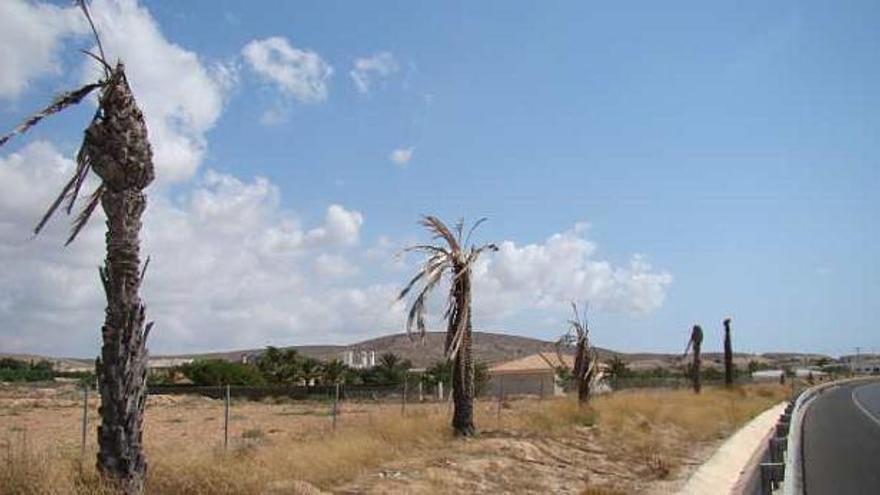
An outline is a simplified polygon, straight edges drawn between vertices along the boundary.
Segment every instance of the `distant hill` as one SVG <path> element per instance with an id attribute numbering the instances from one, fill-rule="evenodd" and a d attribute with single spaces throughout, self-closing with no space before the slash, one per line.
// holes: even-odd
<path id="1" fill-rule="evenodd" d="M 428 332 L 423 340 L 415 336 L 411 337 L 404 333 L 383 336 L 348 345 L 305 345 L 280 347 L 286 349 L 295 349 L 303 355 L 323 360 L 340 359 L 349 351 L 375 351 L 377 358 L 382 354 L 390 352 L 411 361 L 416 368 L 427 367 L 443 359 L 445 336 L 445 332 Z M 532 338 L 497 333 L 481 332 L 474 332 L 473 349 L 477 360 L 492 364 L 540 352 L 555 352 L 555 347 L 553 343 Z M 251 360 L 259 356 L 265 349 L 250 349 L 248 350 L 155 357 L 194 358 L 209 358 L 241 361 L 246 357 Z"/>
<path id="2" fill-rule="evenodd" d="M 347 345 L 306 345 L 277 347 L 297 349 L 303 355 L 323 360 L 340 359 L 349 351 L 375 351 L 377 358 L 382 354 L 391 352 L 411 361 L 416 368 L 427 367 L 442 359 L 446 332 L 428 332 L 423 340 L 402 333 L 383 336 Z M 515 359 L 539 352 L 556 352 L 555 343 L 534 338 L 491 332 L 474 332 L 473 349 L 477 360 L 491 364 Z M 620 353 L 602 348 L 596 348 L 600 360 L 606 361 L 616 354 L 633 368 L 642 370 L 678 366 L 684 363 L 680 354 L 648 353 Z M 749 361 L 755 361 L 764 366 L 791 365 L 802 363 L 805 359 L 812 360 L 828 356 L 804 353 L 767 353 L 760 355 L 734 353 L 734 361 L 737 367 L 745 368 Z M 179 359 L 221 359 L 239 362 L 246 360 L 252 361 L 263 352 L 263 348 L 219 352 L 150 356 L 156 359 L 172 358 Z M 62 358 L 50 358 L 44 356 L 0 353 L 0 357 L 7 356 L 25 360 L 36 360 L 45 359 L 55 362 L 58 369 L 79 369 L 93 366 L 94 361 L 90 359 Z M 721 367 L 723 360 L 722 352 L 703 353 L 703 364 L 708 367 Z"/>

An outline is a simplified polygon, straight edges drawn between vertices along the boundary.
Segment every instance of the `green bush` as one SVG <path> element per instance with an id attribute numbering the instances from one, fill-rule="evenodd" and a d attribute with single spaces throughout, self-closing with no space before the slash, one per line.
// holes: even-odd
<path id="1" fill-rule="evenodd" d="M 181 366 L 180 370 L 194 385 L 203 386 L 238 385 L 262 385 L 266 382 L 259 370 L 254 366 L 247 364 L 236 363 L 218 359 L 205 359 L 196 361 Z"/>
<path id="2" fill-rule="evenodd" d="M 451 387 L 452 377 L 453 362 L 449 360 L 437 361 L 437 362 L 425 371 L 421 378 L 425 384 L 431 386 L 437 386 L 438 382 L 443 382 L 445 387 Z M 475 394 L 480 395 L 487 391 L 490 378 L 488 364 L 478 361 L 474 363 L 474 376 Z"/>
<path id="3" fill-rule="evenodd" d="M 23 382 L 50 381 L 54 379 L 55 374 L 52 368 L 52 364 L 48 361 L 28 362 L 11 358 L 2 358 L 0 361 L 0 381 L 11 382 Z"/>

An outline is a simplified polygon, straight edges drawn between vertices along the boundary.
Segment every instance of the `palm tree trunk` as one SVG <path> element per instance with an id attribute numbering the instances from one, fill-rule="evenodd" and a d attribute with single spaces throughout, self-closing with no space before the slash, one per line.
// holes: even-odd
<path id="1" fill-rule="evenodd" d="M 578 399 L 580 404 L 584 404 L 589 401 L 591 380 L 592 377 L 588 376 L 589 370 L 589 357 L 585 340 L 580 338 L 576 347 L 575 366 L 575 378 L 578 383 Z"/>
<path id="2" fill-rule="evenodd" d="M 733 358 L 730 328 L 730 320 L 726 319 L 724 322 L 725 331 L 724 344 L 724 356 L 725 378 L 725 385 L 730 388 L 733 384 Z"/>
<path id="3" fill-rule="evenodd" d="M 463 273 L 458 275 L 455 282 L 454 295 L 458 300 L 457 305 L 459 309 L 450 320 L 449 333 L 454 332 L 464 318 L 464 329 L 459 349 L 454 359 L 452 382 L 454 408 L 452 425 L 457 435 L 467 437 L 474 436 L 476 432 L 473 419 L 475 389 L 474 384 L 474 367 L 472 357 L 472 326 L 470 312 L 470 273 Z"/>
<path id="4" fill-rule="evenodd" d="M 98 469 L 114 482 L 126 494 L 142 494 L 147 465 L 142 446 L 142 428 L 146 394 L 147 356 L 146 339 L 152 324 L 145 324 L 145 308 L 139 296 L 141 280 L 139 231 L 141 227 L 141 217 L 146 205 L 146 197 L 141 191 L 132 188 L 119 191 L 106 190 L 102 198 L 102 206 L 106 214 L 108 230 L 106 237 L 107 257 L 100 273 L 107 299 L 105 322 L 102 329 L 103 343 L 97 369 L 100 382 L 101 400 L 100 412 Z"/>
<path id="5" fill-rule="evenodd" d="M 694 350 L 693 359 L 692 372 L 693 388 L 694 392 L 699 394 L 701 391 L 701 341 L 695 341 L 693 345 L 693 352 Z"/>

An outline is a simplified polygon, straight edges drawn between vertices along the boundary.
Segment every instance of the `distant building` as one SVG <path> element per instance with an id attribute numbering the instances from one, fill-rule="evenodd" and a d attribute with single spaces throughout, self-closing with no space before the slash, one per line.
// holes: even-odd
<path id="1" fill-rule="evenodd" d="M 752 372 L 751 375 L 752 380 L 757 381 L 773 381 L 777 382 L 780 381 L 781 377 L 784 373 L 784 370 L 778 369 L 770 369 L 768 370 L 761 370 Z"/>
<path id="2" fill-rule="evenodd" d="M 809 368 L 799 368 L 794 370 L 794 373 L 797 378 L 810 378 L 811 376 L 816 379 L 821 379 L 827 376 L 829 374 L 819 369 Z"/>
<path id="3" fill-rule="evenodd" d="M 488 392 L 496 396 L 503 389 L 505 395 L 537 395 L 541 396 L 560 395 L 565 392 L 559 383 L 557 369 L 561 367 L 572 370 L 574 363 L 574 355 L 565 354 L 561 356 L 552 352 L 540 352 L 525 357 L 497 364 L 489 369 L 489 375 Z M 603 364 L 599 364 L 600 370 L 603 370 L 607 367 Z"/>
<path id="4" fill-rule="evenodd" d="M 545 352 L 541 352 L 532 355 L 498 364 L 489 369 L 489 378 L 488 391 L 493 395 L 499 394 L 503 388 L 504 395 L 521 395 L 525 394 L 538 395 L 555 395 L 563 393 L 562 387 L 558 384 L 556 368 L 560 366 L 573 367 L 573 356 L 563 355 L 561 362 L 555 353 Z"/>
<path id="5" fill-rule="evenodd" d="M 857 374 L 880 374 L 880 360 L 874 359 L 863 359 L 861 360 L 854 360 L 850 361 L 850 366 L 853 372 Z"/>
<path id="6" fill-rule="evenodd" d="M 161 358 L 152 358 L 148 358 L 148 373 L 158 373 L 167 371 L 182 365 L 191 363 L 195 360 L 192 358 L 177 358 L 173 357 Z"/>
<path id="7" fill-rule="evenodd" d="M 344 364 L 351 368 L 358 369 L 362 369 L 371 368 L 376 366 L 376 354 L 375 350 L 348 350 L 342 354 L 342 360 Z"/>

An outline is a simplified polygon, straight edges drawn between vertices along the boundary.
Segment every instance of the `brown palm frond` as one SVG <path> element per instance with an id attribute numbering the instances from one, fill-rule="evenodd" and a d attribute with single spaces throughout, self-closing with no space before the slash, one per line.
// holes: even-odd
<path id="1" fill-rule="evenodd" d="M 464 218 L 459 218 L 459 219 L 454 226 L 454 229 L 457 235 L 456 237 L 460 245 L 464 245 L 461 243 L 462 239 L 463 232 L 464 226 Z"/>
<path id="2" fill-rule="evenodd" d="M 81 211 L 73 224 L 70 236 L 65 243 L 66 246 L 72 243 L 87 223 L 92 214 L 100 202 L 106 187 L 102 184 L 91 194 L 85 207 Z"/>
<path id="3" fill-rule="evenodd" d="M 87 177 L 91 167 L 91 158 L 86 150 L 86 146 L 82 145 L 77 155 L 77 167 L 73 176 L 65 185 L 57 197 L 38 223 L 34 230 L 36 236 L 42 229 L 66 197 L 69 202 L 65 210 L 70 214 L 77 198 L 80 189 Z M 97 119 L 98 115 L 97 111 L 92 123 Z"/>
<path id="4" fill-rule="evenodd" d="M 61 194 L 55 199 L 34 229 L 34 235 L 36 235 L 40 232 L 66 196 L 68 191 L 74 186 L 76 180 L 76 176 L 73 176 L 68 182 L 63 189 Z"/>
<path id="5" fill-rule="evenodd" d="M 446 249 L 440 246 L 428 245 L 413 245 L 402 250 L 402 253 L 406 253 L 410 252 L 417 251 L 432 253 L 442 253 L 446 255 L 452 254 Z"/>
<path id="6" fill-rule="evenodd" d="M 0 137 L 0 146 L 2 146 L 13 137 L 24 133 L 39 122 L 44 118 L 60 111 L 70 106 L 80 103 L 82 99 L 96 89 L 101 87 L 105 84 L 104 80 L 86 85 L 73 91 L 65 92 L 57 96 L 50 105 L 33 115 L 17 126 L 14 130 L 7 134 Z"/>
<path id="7" fill-rule="evenodd" d="M 80 52 L 90 57 L 102 65 L 102 66 L 105 71 L 105 75 L 109 76 L 109 73 L 112 72 L 112 69 L 108 63 L 101 57 L 87 50 L 83 49 Z"/>
<path id="8" fill-rule="evenodd" d="M 444 223 L 437 218 L 429 215 L 430 216 L 424 216 L 420 223 L 430 231 L 434 233 L 434 237 L 444 239 L 449 245 L 452 252 L 460 251 L 460 246 L 453 234 Z"/>
<path id="9" fill-rule="evenodd" d="M 477 248 L 471 248 L 471 249 L 468 255 L 467 264 L 469 266 L 475 263 L 480 254 L 486 251 L 496 252 L 500 249 L 494 244 L 487 244 Z"/>
<path id="10" fill-rule="evenodd" d="M 475 222 L 471 227 L 468 232 L 462 245 L 467 245 L 474 231 L 483 223 L 488 220 L 488 217 L 482 217 Z"/>
<path id="11" fill-rule="evenodd" d="M 406 296 L 418 282 L 430 274 L 442 264 L 448 262 L 445 256 L 435 255 L 428 260 L 420 271 L 410 281 L 398 295 L 397 300 L 400 300 L 406 297 Z"/>
<path id="12" fill-rule="evenodd" d="M 426 327 L 424 319 L 427 297 L 440 281 L 444 272 L 450 267 L 447 265 L 441 264 L 431 271 L 426 273 L 426 278 L 423 286 L 421 290 L 414 300 L 408 315 L 407 324 L 407 333 L 411 333 L 414 322 L 419 335 L 424 335 L 426 331 Z"/>
<path id="13" fill-rule="evenodd" d="M 112 70 L 106 60 L 106 56 L 99 36 L 85 0 L 76 0 L 77 5 L 80 7 L 90 26 L 96 41 L 100 55 L 100 58 L 88 52 L 87 53 L 97 59 L 104 66 L 105 76 L 109 76 Z"/>
<path id="14" fill-rule="evenodd" d="M 68 194 L 68 203 L 66 209 L 67 214 L 70 214 L 83 184 L 88 176 L 88 173 L 91 167 L 91 156 L 88 152 L 84 142 L 78 151 L 76 159 L 77 167 L 74 173 L 74 179 L 73 186 L 70 191 L 62 191 L 62 195 Z"/>

